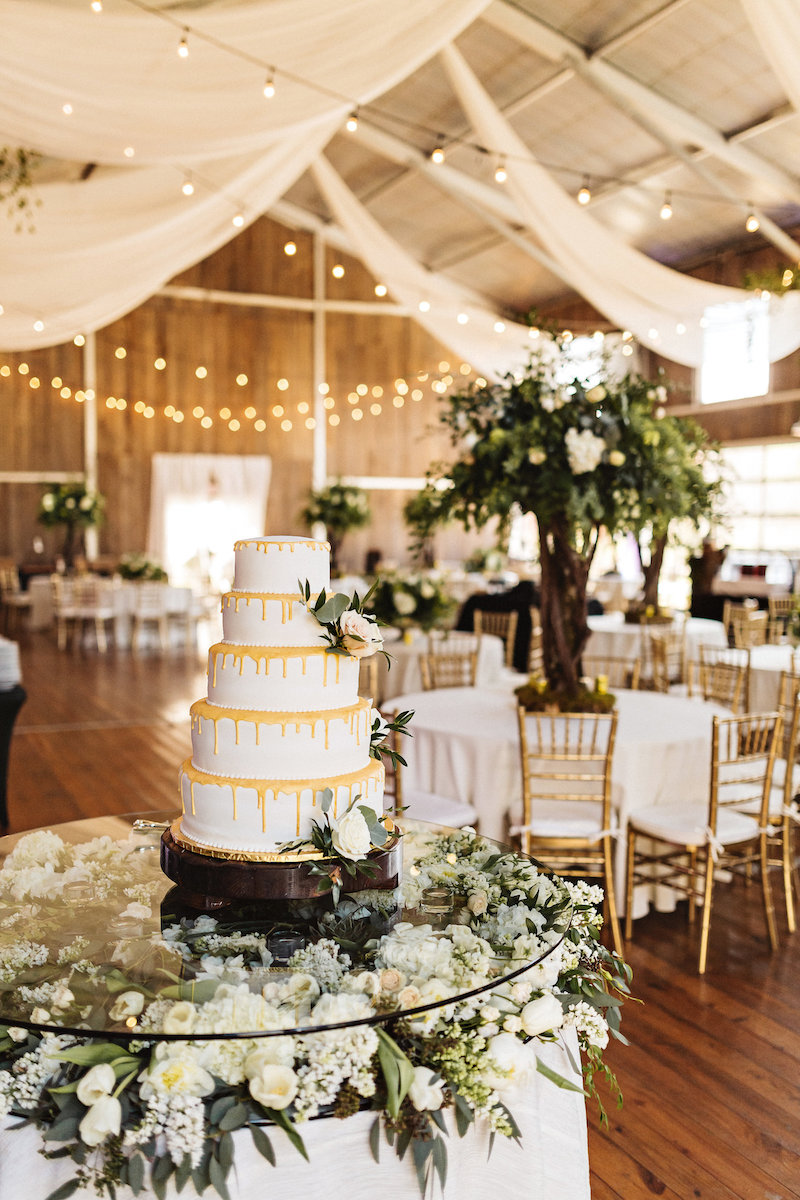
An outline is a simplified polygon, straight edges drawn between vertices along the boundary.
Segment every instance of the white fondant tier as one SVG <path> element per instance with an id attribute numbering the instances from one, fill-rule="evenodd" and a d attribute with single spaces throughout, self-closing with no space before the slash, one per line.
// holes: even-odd
<path id="1" fill-rule="evenodd" d="M 346 774 L 362 768 L 368 762 L 372 711 L 370 700 L 359 699 L 357 703 L 346 708 L 306 713 L 254 712 L 242 709 L 224 709 L 199 699 L 191 708 L 192 766 L 211 775 L 238 778 L 269 777 L 287 779 Z"/>
<path id="2" fill-rule="evenodd" d="M 275 536 L 240 540 L 235 543 L 234 590 L 247 592 L 279 594 L 286 593 L 296 594 L 299 590 L 298 583 L 308 581 L 312 592 L 315 596 L 330 584 L 330 569 L 329 544 L 308 538 Z"/>
<path id="3" fill-rule="evenodd" d="M 325 788 L 330 787 L 335 794 L 330 816 L 341 815 L 356 796 L 379 815 L 383 812 L 384 768 L 382 762 L 371 758 L 365 768 L 346 775 L 299 780 L 221 779 L 197 770 L 189 760 L 183 763 L 180 773 L 180 787 L 183 810 L 180 825 L 181 832 L 191 840 L 213 849 L 270 853 L 289 841 L 310 836 L 312 819 L 322 824 L 323 816 L 321 797 Z"/>
<path id="4" fill-rule="evenodd" d="M 214 644 L 209 650 L 208 700 L 219 707 L 285 713 L 310 712 L 331 708 L 342 708 L 355 704 L 358 692 L 359 661 L 349 655 L 330 653 L 321 648 L 245 646 L 222 642 Z"/>
<path id="5" fill-rule="evenodd" d="M 324 646 L 323 628 L 310 612 L 296 590 L 292 594 L 271 595 L 255 592 L 231 591 L 222 596 L 222 610 L 223 641 L 239 645 L 263 645 L 277 647 L 300 646 Z"/>

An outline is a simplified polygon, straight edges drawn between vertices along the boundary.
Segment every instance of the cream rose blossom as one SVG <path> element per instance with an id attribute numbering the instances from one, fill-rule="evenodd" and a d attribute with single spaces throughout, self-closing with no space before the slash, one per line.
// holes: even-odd
<path id="1" fill-rule="evenodd" d="M 344 613 L 340 622 L 340 626 L 343 637 L 343 647 L 354 657 L 359 658 L 371 655 L 380 650 L 383 644 L 383 639 L 377 624 L 372 620 L 364 615 L 351 610 Z"/>
<path id="2" fill-rule="evenodd" d="M 344 858 L 355 860 L 365 858 L 371 847 L 370 833 L 365 819 L 358 807 L 354 807 L 339 819 L 330 821 L 333 846 L 337 854 Z"/>

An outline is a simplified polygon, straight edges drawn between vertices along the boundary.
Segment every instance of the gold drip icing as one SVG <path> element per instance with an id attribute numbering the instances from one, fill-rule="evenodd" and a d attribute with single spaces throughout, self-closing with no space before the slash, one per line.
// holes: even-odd
<path id="1" fill-rule="evenodd" d="M 365 698 L 359 697 L 354 705 L 304 712 L 278 712 L 222 707 L 205 699 L 195 700 L 190 709 L 191 729 L 200 733 L 203 720 L 212 721 L 214 725 L 214 755 L 219 754 L 219 723 L 224 720 L 231 720 L 235 727 L 235 745 L 240 745 L 240 723 L 251 724 L 255 727 L 255 745 L 260 746 L 260 730 L 262 726 L 280 726 L 282 738 L 291 725 L 299 735 L 302 727 L 307 726 L 313 739 L 316 735 L 317 722 L 323 723 L 325 749 L 329 749 L 330 725 L 338 720 L 349 725 L 349 733 L 356 738 L 356 745 L 361 746 L 362 733 L 367 733 L 370 727 L 371 701 Z"/>
<path id="2" fill-rule="evenodd" d="M 255 663 L 256 675 L 263 673 L 269 675 L 271 662 L 278 660 L 281 664 L 282 678 L 286 679 L 288 674 L 288 660 L 300 658 L 302 675 L 307 675 L 308 659 L 323 656 L 323 684 L 327 684 L 328 661 L 331 657 L 336 660 L 336 683 L 340 683 L 340 658 L 346 657 L 352 660 L 352 656 L 331 654 L 323 647 L 281 647 L 249 646 L 220 642 L 211 646 L 209 652 L 209 674 L 213 688 L 217 685 L 217 663 L 221 658 L 223 667 L 228 656 L 238 666 L 240 677 L 244 672 L 245 660 L 249 658 Z"/>
<path id="3" fill-rule="evenodd" d="M 272 601 L 279 602 L 281 606 L 281 624 L 285 625 L 291 618 L 293 605 L 306 606 L 303 597 L 298 593 L 271 593 L 236 591 L 223 594 L 222 601 L 222 609 L 231 608 L 238 614 L 240 606 L 243 602 L 247 608 L 252 603 L 257 602 L 261 604 L 262 612 L 261 621 L 267 621 L 267 605 Z"/>
<path id="4" fill-rule="evenodd" d="M 234 542 L 234 550 L 243 549 L 254 545 L 259 552 L 267 553 L 270 549 L 284 550 L 288 548 L 292 554 L 297 547 L 319 550 L 330 551 L 330 543 L 311 540 L 276 541 L 270 542 L 259 539 L 247 539 Z"/>
<path id="5" fill-rule="evenodd" d="M 195 815 L 194 792 L 195 785 L 230 788 L 232 800 L 232 821 L 237 819 L 237 791 L 242 788 L 256 791 L 262 818 L 262 832 L 266 833 L 267 818 L 266 809 L 267 792 L 275 797 L 280 793 L 296 795 L 298 837 L 302 793 L 308 789 L 315 795 L 329 786 L 334 792 L 333 815 L 337 817 L 338 791 L 343 787 L 348 790 L 350 802 L 362 787 L 380 786 L 384 777 L 384 767 L 382 761 L 371 759 L 367 766 L 356 771 L 328 778 L 295 780 L 237 779 L 214 775 L 198 770 L 188 758 L 182 765 L 181 771 L 189 781 L 193 815 Z"/>

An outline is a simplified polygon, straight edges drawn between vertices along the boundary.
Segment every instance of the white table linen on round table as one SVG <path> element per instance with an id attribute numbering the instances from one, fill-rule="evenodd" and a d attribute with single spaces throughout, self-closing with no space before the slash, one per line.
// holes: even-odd
<path id="1" fill-rule="evenodd" d="M 508 689 L 453 688 L 396 697 L 385 710 L 412 709 L 415 713 L 409 727 L 413 736 L 403 741 L 407 787 L 441 794 L 472 804 L 478 812 L 478 828 L 487 837 L 505 841 L 509 824 L 521 821 L 522 805 L 520 750 L 515 695 Z M 704 801 L 709 792 L 712 715 L 731 716 L 729 710 L 700 700 L 650 692 L 615 689 L 619 717 L 612 769 L 612 804 L 621 832 L 615 857 L 616 889 L 620 903 L 624 902 L 624 832 L 629 811 L 651 804 Z M 660 887 L 649 899 L 664 911 L 674 907 L 674 892 Z M 635 916 L 644 911 L 649 897 L 642 891 L 637 898 Z"/>
<path id="2" fill-rule="evenodd" d="M 428 635 L 419 629 L 409 629 L 406 635 L 387 639 L 384 647 L 392 660 L 390 666 L 382 655 L 378 655 L 378 693 L 381 703 L 398 695 L 421 690 L 422 684 L 419 659 L 428 649 Z M 476 685 L 491 687 L 500 682 L 504 669 L 504 645 L 502 639 L 493 635 L 482 635 L 479 648 L 476 677 Z M 469 632 L 449 631 L 446 639 L 456 653 L 464 650 L 465 646 L 473 642 L 475 635 Z"/>
<path id="3" fill-rule="evenodd" d="M 780 690 L 780 678 L 782 671 L 791 671 L 796 653 L 800 664 L 800 654 L 795 647 L 787 643 L 778 645 L 769 644 L 753 647 L 750 653 L 750 669 L 748 699 L 748 707 L 751 712 L 765 712 L 774 711 L 778 705 Z"/>
<path id="4" fill-rule="evenodd" d="M 622 611 L 587 617 L 590 631 L 585 654 L 600 657 L 620 658 L 632 661 L 640 655 L 645 663 L 648 659 L 646 633 L 648 627 L 626 623 Z M 684 629 L 686 637 L 686 656 L 688 661 L 696 661 L 699 657 L 699 645 L 727 646 L 728 642 L 722 622 L 702 618 L 690 617 L 683 620 L 679 618 L 669 624 L 650 626 L 650 632 L 671 631 Z"/>
<path id="5" fill-rule="evenodd" d="M 499 1191 L 508 1196 L 590 1200 L 587 1129 L 584 1095 L 562 1089 L 537 1073 L 524 1088 L 512 1090 L 503 1098 L 522 1130 L 521 1146 L 498 1134 L 489 1158 L 489 1132 L 484 1122 L 477 1121 L 462 1140 L 457 1135 L 448 1109 L 448 1177 L 444 1194 L 436 1185 L 434 1200 L 483 1200 Z M 254 1149 L 249 1131 L 235 1131 L 235 1171 L 227 1181 L 231 1200 L 263 1200 L 264 1196 L 313 1200 L 419 1200 L 419 1188 L 410 1152 L 401 1163 L 392 1148 L 381 1141 L 379 1164 L 374 1162 L 369 1151 L 369 1130 L 376 1116 L 368 1111 L 343 1120 L 325 1119 L 307 1122 L 299 1127 L 311 1161 L 305 1162 L 279 1129 L 267 1129 L 278 1163 L 273 1169 Z M 12 1131 L 8 1121 L 0 1123 L 0 1197 L 42 1200 L 75 1175 L 73 1159 L 44 1160 L 38 1153 L 42 1137 L 33 1127 Z M 565 1051 L 559 1044 L 537 1046 L 537 1055 L 566 1078 L 575 1078 Z M 577 1062 L 577 1043 L 573 1030 L 565 1030 L 565 1040 Z M 117 1200 L 134 1200 L 128 1187 L 116 1188 Z M 172 1181 L 165 1192 L 169 1200 L 178 1200 Z M 153 1200 L 154 1193 L 148 1189 L 138 1193 L 142 1200 Z M 181 1195 L 196 1195 L 190 1185 Z"/>

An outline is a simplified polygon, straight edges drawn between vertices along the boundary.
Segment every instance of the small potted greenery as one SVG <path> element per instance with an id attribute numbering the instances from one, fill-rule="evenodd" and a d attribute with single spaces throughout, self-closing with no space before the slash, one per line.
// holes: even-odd
<path id="1" fill-rule="evenodd" d="M 338 570 L 338 558 L 342 539 L 347 532 L 367 525 L 372 518 L 366 491 L 357 487 L 348 485 L 338 480 L 319 490 L 312 490 L 306 504 L 301 513 L 301 517 L 310 527 L 319 522 L 325 526 L 327 539 L 330 545 L 331 568 L 334 573 Z"/>

